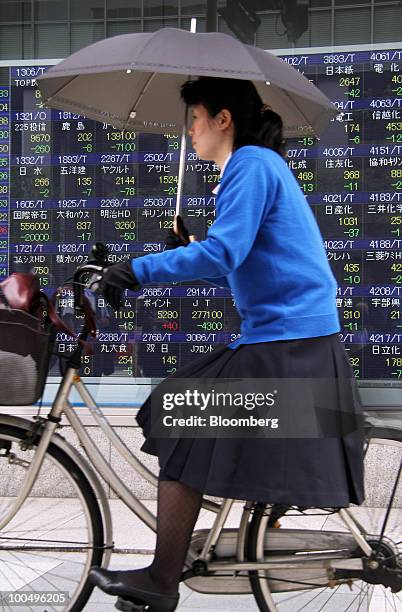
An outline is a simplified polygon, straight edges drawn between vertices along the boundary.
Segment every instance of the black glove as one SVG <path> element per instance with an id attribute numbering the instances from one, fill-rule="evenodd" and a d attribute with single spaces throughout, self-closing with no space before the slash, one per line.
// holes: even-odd
<path id="1" fill-rule="evenodd" d="M 122 294 L 124 289 L 138 290 L 141 286 L 136 278 L 132 269 L 131 260 L 127 260 L 110 266 L 104 270 L 102 281 L 100 285 L 100 290 L 108 303 L 116 310 L 120 308 L 122 300 Z"/>
<path id="2" fill-rule="evenodd" d="M 171 250 L 181 246 L 186 246 L 190 243 L 189 232 L 185 226 L 181 217 L 182 216 L 177 215 L 175 219 L 176 219 L 177 228 L 179 233 L 177 235 L 172 228 L 165 239 L 165 250 Z"/>

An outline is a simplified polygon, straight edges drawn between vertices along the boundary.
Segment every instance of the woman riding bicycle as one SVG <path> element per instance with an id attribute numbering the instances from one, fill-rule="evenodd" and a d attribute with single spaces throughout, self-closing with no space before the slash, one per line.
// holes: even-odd
<path id="1" fill-rule="evenodd" d="M 354 400 L 351 368 L 338 335 L 340 329 L 335 300 L 336 284 L 328 263 L 321 236 L 312 212 L 284 158 L 281 117 L 264 106 L 252 82 L 242 80 L 202 77 L 182 85 L 182 98 L 192 111 L 192 124 L 189 130 L 193 147 L 201 159 L 214 161 L 222 171 L 216 205 L 216 219 L 203 242 L 188 242 L 185 229 L 167 243 L 171 249 L 110 266 L 105 273 L 103 291 L 110 304 L 118 308 L 123 289 L 137 289 L 144 284 L 205 279 L 231 288 L 241 320 L 241 335 L 235 342 L 187 365 L 174 374 L 174 378 L 314 379 L 318 377 L 336 382 L 328 387 L 328 404 L 335 405 L 338 421 L 345 412 L 358 415 L 359 407 Z M 178 587 L 190 540 L 204 494 L 270 503 L 322 507 L 342 507 L 363 502 L 363 440 L 359 427 L 339 435 L 322 438 L 299 439 L 229 438 L 156 438 L 151 433 L 151 395 L 136 417 L 147 438 L 141 450 L 159 457 L 157 542 L 154 560 L 150 566 L 141 570 L 114 571 L 92 568 L 89 579 L 106 592 L 129 601 L 145 602 L 154 610 L 174 610 L 178 601 Z"/>

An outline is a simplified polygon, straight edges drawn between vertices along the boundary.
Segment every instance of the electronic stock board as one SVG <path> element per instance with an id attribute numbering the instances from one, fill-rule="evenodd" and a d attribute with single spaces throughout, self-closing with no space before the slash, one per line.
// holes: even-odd
<path id="1" fill-rule="evenodd" d="M 49 63 L 27 65 L 27 61 L 16 65 L 0 66 L 0 279 L 13 271 L 34 271 L 39 275 L 42 288 L 50 293 L 86 261 L 94 241 L 107 243 L 112 261 L 158 252 L 164 249 L 164 239 L 173 222 L 178 174 L 180 138 L 169 134 L 153 135 L 118 130 L 71 113 L 43 108 L 36 82 Z M 363 49 L 327 52 L 321 49 L 281 57 L 309 77 L 337 106 L 342 114 L 334 120 L 321 140 L 309 137 L 289 142 L 287 161 L 315 214 L 322 233 L 329 260 L 338 282 L 337 305 L 342 327 L 342 337 L 356 376 L 361 379 L 402 379 L 402 44 L 400 49 Z M 127 293 L 123 310 L 116 312 L 106 306 L 102 297 L 94 295 L 92 301 L 97 313 L 99 329 L 92 356 L 83 356 L 83 373 L 89 376 L 112 375 L 122 377 L 165 377 L 184 364 L 238 337 L 239 318 L 229 289 L 193 282 L 146 286 L 138 293 Z M 201 161 L 190 147 L 187 151 L 182 215 L 190 231 L 202 239 L 215 219 L 215 198 L 212 191 L 219 180 L 219 168 L 212 162 Z M 75 325 L 71 293 L 65 290 L 60 302 L 65 319 Z M 66 355 L 74 348 L 73 339 L 62 333 L 58 335 L 59 350 Z"/>

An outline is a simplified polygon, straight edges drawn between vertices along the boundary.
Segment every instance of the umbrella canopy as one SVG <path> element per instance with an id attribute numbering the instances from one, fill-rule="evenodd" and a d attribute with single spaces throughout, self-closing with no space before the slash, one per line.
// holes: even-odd
<path id="1" fill-rule="evenodd" d="M 244 44 L 231 36 L 221 33 L 195 33 L 173 28 L 164 28 L 153 33 L 126 34 L 102 40 L 78 51 L 48 70 L 37 82 L 46 106 L 70 111 L 120 128 L 146 132 L 181 132 L 185 117 L 184 106 L 180 99 L 180 86 L 188 77 L 209 76 L 252 80 L 263 101 L 282 116 L 286 137 L 320 135 L 330 120 L 339 112 L 324 94 L 296 70 L 280 59 L 264 50 Z"/>

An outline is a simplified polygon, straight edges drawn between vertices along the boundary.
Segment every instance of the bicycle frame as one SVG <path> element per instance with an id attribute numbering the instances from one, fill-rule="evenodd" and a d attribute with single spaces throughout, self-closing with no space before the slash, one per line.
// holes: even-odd
<path id="1" fill-rule="evenodd" d="M 195 531 L 186 564 L 189 568 L 195 560 L 208 565 L 208 572 L 229 572 L 237 576 L 237 580 L 228 579 L 233 583 L 231 587 L 227 585 L 215 586 L 214 592 L 251 592 L 247 576 L 238 576 L 239 572 L 274 569 L 289 570 L 300 568 L 316 567 L 317 562 L 322 562 L 327 569 L 362 569 L 361 558 L 350 559 L 350 554 L 343 552 L 354 541 L 367 557 L 371 556 L 372 550 L 362 534 L 362 528 L 346 509 L 340 509 L 339 514 L 350 533 L 325 532 L 322 547 L 327 550 L 338 551 L 314 554 L 314 560 L 308 552 L 296 556 L 287 554 L 277 556 L 272 560 L 249 562 L 245 560 L 246 533 L 252 506 L 251 501 L 245 504 L 238 530 L 223 529 L 234 500 L 226 499 L 220 504 L 204 499 L 202 506 L 217 515 L 210 531 Z M 106 461 L 95 445 L 68 398 L 73 388 L 75 388 L 94 419 L 111 443 L 114 450 L 118 452 L 136 472 L 153 485 L 157 486 L 157 478 L 131 451 L 110 425 L 79 376 L 77 368 L 69 366 L 65 372 L 50 411 L 44 422 L 40 441 L 20 492 L 13 507 L 0 524 L 0 530 L 13 518 L 30 492 L 40 469 L 49 444 L 64 414 L 80 441 L 96 471 L 135 515 L 155 532 L 156 528 L 156 518 L 148 509 L 126 486 Z M 97 493 L 105 520 L 105 543 L 107 551 L 102 564 L 107 567 L 113 545 L 112 524 L 106 496 L 97 476 L 87 461 L 81 459 L 80 464 Z M 212 553 L 227 545 L 230 538 L 236 561 L 211 560 Z M 304 536 L 305 551 L 309 550 L 308 543 L 312 534 L 305 530 L 281 530 L 280 538 L 288 538 L 288 547 L 296 532 L 299 538 Z M 212 576 L 198 577 L 194 574 L 187 584 L 195 590 Z M 202 542 L 202 552 L 198 555 L 193 545 L 204 533 L 206 537 Z M 74 460 L 78 455 L 75 450 Z M 330 539 L 332 548 L 328 545 Z"/>

